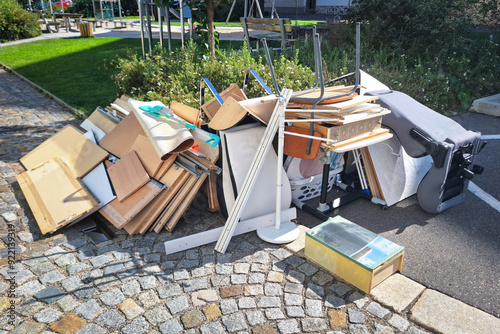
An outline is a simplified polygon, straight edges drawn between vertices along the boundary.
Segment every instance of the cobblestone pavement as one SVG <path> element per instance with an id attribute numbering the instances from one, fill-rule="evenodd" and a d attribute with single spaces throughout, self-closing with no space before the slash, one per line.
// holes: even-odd
<path id="1" fill-rule="evenodd" d="M 18 159 L 71 120 L 71 114 L 12 75 L 0 69 L 0 235 L 2 239 L 0 279 L 0 333 L 120 333 L 129 334 L 152 333 L 283 333 L 427 333 L 408 319 L 407 310 L 400 314 L 379 304 L 366 295 L 306 261 L 303 257 L 285 248 L 263 242 L 253 233 L 233 238 L 226 254 L 215 253 L 213 244 L 167 256 L 162 242 L 188 234 L 222 225 L 224 221 L 220 215 L 206 212 L 206 200 L 200 195 L 173 232 L 131 237 L 116 229 L 116 238 L 94 245 L 86 235 L 78 230 L 78 225 L 63 230 L 51 236 L 41 236 L 35 221 L 15 179 L 15 175 L 23 171 Z M 8 263 L 8 234 L 12 227 L 16 231 L 16 263 L 11 269 Z M 12 300 L 7 296 L 11 287 L 15 289 L 16 298 Z"/>

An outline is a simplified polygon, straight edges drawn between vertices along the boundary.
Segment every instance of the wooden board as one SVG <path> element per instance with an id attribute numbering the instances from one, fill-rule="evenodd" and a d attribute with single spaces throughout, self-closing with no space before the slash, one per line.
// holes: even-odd
<path id="1" fill-rule="evenodd" d="M 317 105 L 316 109 L 327 110 L 336 110 L 341 111 L 360 105 L 378 100 L 378 96 L 357 96 L 352 99 L 348 101 L 340 102 L 332 104 Z M 302 102 L 291 102 L 288 106 L 288 108 L 293 108 L 298 107 L 296 108 L 310 109 L 310 105 L 308 105 Z"/>
<path id="2" fill-rule="evenodd" d="M 371 145 L 384 141 L 393 137 L 391 133 L 382 131 L 385 129 L 380 129 L 373 132 L 350 139 L 339 143 L 335 148 L 330 145 L 326 145 L 322 144 L 326 148 L 331 150 L 337 153 L 342 153 L 363 147 Z"/>
<path id="3" fill-rule="evenodd" d="M 196 182 L 189 187 L 188 191 L 175 210 L 171 215 L 166 224 L 167 231 L 172 232 L 177 223 L 184 214 L 188 208 L 191 204 L 202 185 L 208 176 L 207 174 L 203 174 L 196 180 Z"/>
<path id="4" fill-rule="evenodd" d="M 73 126 L 69 125 L 48 139 L 29 153 L 20 159 L 21 162 L 27 170 L 32 169 L 41 164 L 46 162 L 51 159 L 58 157 L 62 158 L 65 162 L 74 172 L 77 177 L 82 177 L 93 169 L 107 157 L 108 153 L 88 139 Z"/>
<path id="5" fill-rule="evenodd" d="M 206 183 L 208 189 L 207 193 L 208 203 L 208 211 L 213 212 L 220 212 L 220 207 L 218 199 L 217 190 L 217 175 L 214 173 L 210 173 L 210 174 Z"/>
<path id="6" fill-rule="evenodd" d="M 88 120 L 105 132 L 107 134 L 111 132 L 118 123 L 118 121 L 110 117 L 105 113 L 102 112 L 97 109 L 88 117 Z"/>
<path id="7" fill-rule="evenodd" d="M 174 162 L 177 157 L 177 154 L 172 154 L 167 160 L 163 161 L 159 169 L 155 175 L 153 177 L 154 179 L 159 180 L 161 179 L 170 168 Z"/>
<path id="8" fill-rule="evenodd" d="M 70 168 L 60 159 L 56 157 L 39 166 L 17 176 L 16 178 L 31 209 L 40 229 L 43 234 L 51 233 L 84 215 L 94 210 L 99 206 L 99 202 L 87 191 L 81 181 L 75 177 Z"/>
<path id="9" fill-rule="evenodd" d="M 151 226 L 164 209 L 174 196 L 176 191 L 174 186 L 176 182 L 179 183 L 184 183 L 189 174 L 184 170 L 182 168 L 177 170 L 172 166 L 167 174 L 173 174 L 168 178 L 174 182 L 170 183 L 148 204 L 133 218 L 123 227 L 131 236 L 138 233 L 145 233 Z"/>
<path id="10" fill-rule="evenodd" d="M 197 109 L 183 104 L 176 101 L 172 101 L 170 105 L 170 109 L 179 117 L 188 122 L 197 126 L 198 126 L 198 122 L 200 117 L 200 111 Z"/>
<path id="11" fill-rule="evenodd" d="M 278 101 L 277 97 L 273 95 L 266 96 L 252 99 L 249 99 L 239 102 L 240 105 L 247 109 L 250 114 L 255 118 L 264 124 L 267 125 L 270 119 L 276 105 Z"/>
<path id="12" fill-rule="evenodd" d="M 131 151 L 115 164 L 107 169 L 112 184 L 117 196 L 117 199 L 121 202 L 130 196 L 143 186 L 149 181 L 149 177 L 146 171 L 142 165 L 135 151 Z"/>
<path id="13" fill-rule="evenodd" d="M 155 176 L 162 165 L 163 162 L 158 154 L 147 137 L 142 135 L 138 135 L 131 148 L 131 150 L 135 151 L 148 175 L 152 177 Z"/>
<path id="14" fill-rule="evenodd" d="M 164 186 L 155 181 L 151 181 L 137 191 L 128 198 L 121 202 L 117 198 L 100 209 L 99 212 L 112 224 L 117 228 L 120 229 L 143 209 L 151 200 L 157 196 L 163 187 Z"/>
<path id="15" fill-rule="evenodd" d="M 119 99 L 117 99 L 113 102 L 116 104 L 127 111 L 129 113 L 131 113 L 133 109 L 131 105 L 127 102 L 128 100 L 129 99 L 123 96 Z"/>
<path id="16" fill-rule="evenodd" d="M 187 194 L 189 190 L 195 183 L 198 178 L 196 176 L 189 174 L 186 180 L 182 183 L 177 184 L 174 198 L 170 202 L 163 212 L 158 218 L 157 221 L 152 229 L 158 234 L 165 225 L 175 210 L 184 199 Z"/>
<path id="17" fill-rule="evenodd" d="M 352 99 L 358 95 L 356 92 L 354 92 L 348 95 L 342 96 L 336 96 L 339 95 L 344 94 L 348 92 L 349 91 L 338 91 L 338 92 L 326 94 L 327 93 L 323 94 L 323 98 L 330 96 L 332 96 L 331 97 L 325 100 L 319 102 L 318 105 L 322 105 L 342 102 L 351 100 Z M 297 96 L 297 98 L 309 98 L 313 99 L 313 98 L 317 99 L 321 95 L 320 91 L 312 91 L 314 92 L 307 93 L 303 95 Z M 317 101 L 298 101 L 299 103 L 311 105 L 315 103 Z"/>
<path id="18" fill-rule="evenodd" d="M 244 107 L 239 104 L 237 100 L 232 97 L 228 97 L 222 106 L 218 111 L 212 118 L 208 125 L 211 128 L 215 130 L 225 130 L 230 128 L 236 125 L 247 115 L 249 111 Z"/>
<path id="19" fill-rule="evenodd" d="M 380 184 L 376 174 L 372 160 L 367 147 L 360 148 L 361 155 L 365 169 L 366 174 L 368 181 L 369 186 L 372 196 L 385 200 L 381 191 Z"/>
<path id="20" fill-rule="evenodd" d="M 139 123 L 136 117 L 133 113 L 131 113 L 123 119 L 99 144 L 102 147 L 108 151 L 112 154 L 120 158 L 124 157 L 131 149 L 136 139 L 139 135 L 146 136 L 145 132 Z"/>
<path id="21" fill-rule="evenodd" d="M 247 98 L 238 85 L 233 83 L 225 90 L 219 94 L 224 102 L 230 97 L 231 97 L 237 101 L 243 101 Z M 201 108 L 204 112 L 207 117 L 211 120 L 219 110 L 221 106 L 217 100 L 214 98 L 209 101 L 201 106 Z"/>

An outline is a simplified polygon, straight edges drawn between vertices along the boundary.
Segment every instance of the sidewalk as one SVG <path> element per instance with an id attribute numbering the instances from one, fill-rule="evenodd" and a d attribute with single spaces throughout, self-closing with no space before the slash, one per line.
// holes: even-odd
<path id="1" fill-rule="evenodd" d="M 5 243 L 0 246 L 2 255 L 0 275 L 1 309 L 5 312 L 11 305 L 7 293 L 11 287 L 7 242 L 8 233 L 14 228 L 16 236 L 15 292 L 14 307 L 15 320 L 10 323 L 7 310 L 0 319 L 0 333 L 37 333 L 50 330 L 60 333 L 105 333 L 109 332 L 134 333 L 224 333 L 228 332 L 255 333 L 400 333 L 417 334 L 431 332 L 454 333 L 493 333 L 500 325 L 499 319 L 425 287 L 398 274 L 391 277 L 374 290 L 372 295 L 366 295 L 303 259 L 303 238 L 283 247 L 265 243 L 252 233 L 233 238 L 227 253 L 218 255 L 210 245 L 166 256 L 163 241 L 224 225 L 224 220 L 220 215 L 206 212 L 206 198 L 198 197 L 174 232 L 131 237 L 113 228 L 117 238 L 95 245 L 75 225 L 54 236 L 42 236 L 14 177 L 23 170 L 18 159 L 72 119 L 71 114 L 11 74 L 0 69 L 0 235 Z"/>

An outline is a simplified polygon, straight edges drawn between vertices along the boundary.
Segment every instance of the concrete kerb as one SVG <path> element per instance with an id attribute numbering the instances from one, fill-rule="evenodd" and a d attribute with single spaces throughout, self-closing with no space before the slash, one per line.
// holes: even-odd
<path id="1" fill-rule="evenodd" d="M 409 318 L 417 324 L 433 332 L 446 334 L 467 333 L 475 334 L 492 333 L 500 326 L 500 319 L 451 297 L 437 291 L 428 288 L 397 272 L 372 289 L 370 294 L 372 298 L 383 306 L 389 308 L 402 315 L 407 314 Z M 298 224 L 301 233 L 298 239 L 291 243 L 282 246 L 297 256 L 304 258 L 305 234 L 308 228 Z"/>
<path id="2" fill-rule="evenodd" d="M 86 118 L 86 115 L 68 104 L 62 100 L 33 82 L 26 78 L 7 66 L 1 63 L 0 62 L 0 67 L 1 67 L 6 71 L 14 75 L 34 88 L 39 91 L 47 97 L 53 100 L 57 103 L 66 108 L 70 111 L 77 117 L 81 119 Z"/>

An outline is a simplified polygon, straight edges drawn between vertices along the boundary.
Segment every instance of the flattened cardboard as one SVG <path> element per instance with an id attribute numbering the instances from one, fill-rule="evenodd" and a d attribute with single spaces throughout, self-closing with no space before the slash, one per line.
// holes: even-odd
<path id="1" fill-rule="evenodd" d="M 106 205 L 102 207 L 99 211 L 107 220 L 117 228 L 120 229 L 143 209 L 153 198 L 157 196 L 163 187 L 164 186 L 152 180 L 133 194 L 128 198 L 121 202 L 117 199 L 115 199 Z"/>
<path id="2" fill-rule="evenodd" d="M 67 165 L 60 159 L 56 157 L 32 169 L 17 176 L 16 178 L 31 209 L 40 229 L 43 234 L 51 233 L 88 213 L 93 211 L 99 206 L 99 202 L 87 191 L 81 181 L 75 177 L 73 173 Z"/>
<path id="3" fill-rule="evenodd" d="M 107 170 L 118 199 L 121 202 L 130 196 L 143 186 L 149 181 L 149 177 L 135 151 L 131 151 L 120 160 L 112 166 L 110 166 Z"/>
<path id="4" fill-rule="evenodd" d="M 138 135 L 134 143 L 131 148 L 133 150 L 136 152 L 140 160 L 146 171 L 149 176 L 155 176 L 161 166 L 163 162 L 158 154 L 147 137 L 142 135 Z"/>
<path id="5" fill-rule="evenodd" d="M 20 159 L 21 162 L 27 170 L 32 169 L 39 165 L 57 157 L 61 157 L 64 161 L 74 172 L 77 177 L 82 177 L 92 170 L 108 156 L 107 152 L 92 142 L 72 126 L 68 125 L 60 131 L 51 137 Z"/>

